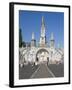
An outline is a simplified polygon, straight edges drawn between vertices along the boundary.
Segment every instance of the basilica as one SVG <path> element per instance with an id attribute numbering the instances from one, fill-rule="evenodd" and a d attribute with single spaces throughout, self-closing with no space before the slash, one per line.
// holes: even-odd
<path id="1" fill-rule="evenodd" d="M 50 42 L 49 44 L 46 39 L 46 38 L 45 23 L 44 18 L 42 15 L 41 28 L 40 39 L 38 43 L 38 46 L 34 35 L 34 31 L 32 34 L 32 39 L 30 45 L 30 46 L 23 47 L 19 48 L 19 63 L 21 67 L 24 65 L 26 65 L 31 64 L 36 65 L 44 63 L 49 64 L 57 64 L 65 62 L 64 61 L 64 53 L 63 48 L 59 47 L 56 48 L 55 45 L 55 41 L 54 36 L 52 31 L 51 35 L 49 43 Z"/>

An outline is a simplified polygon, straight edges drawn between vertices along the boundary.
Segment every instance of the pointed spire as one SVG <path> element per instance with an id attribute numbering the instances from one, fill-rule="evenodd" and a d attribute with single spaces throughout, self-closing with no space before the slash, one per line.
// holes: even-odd
<path id="1" fill-rule="evenodd" d="M 53 48 L 55 47 L 55 42 L 53 32 L 51 33 L 50 42 L 50 47 Z"/>
<path id="2" fill-rule="evenodd" d="M 45 31 L 45 27 L 44 16 L 42 16 L 41 28 L 42 33 L 46 32 Z"/>
<path id="3" fill-rule="evenodd" d="M 45 25 L 44 20 L 44 16 L 42 16 L 42 25 Z"/>
<path id="4" fill-rule="evenodd" d="M 51 40 L 54 40 L 54 36 L 52 31 L 51 36 Z"/>
<path id="5" fill-rule="evenodd" d="M 32 40 L 34 40 L 35 39 L 34 34 L 34 32 L 32 32 Z"/>

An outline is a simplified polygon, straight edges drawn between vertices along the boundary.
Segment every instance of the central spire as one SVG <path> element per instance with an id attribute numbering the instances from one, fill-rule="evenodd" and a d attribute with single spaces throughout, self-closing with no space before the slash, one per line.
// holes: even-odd
<path id="1" fill-rule="evenodd" d="M 45 37 L 45 27 L 44 16 L 42 16 L 41 28 L 41 37 Z"/>
<path id="2" fill-rule="evenodd" d="M 44 16 L 42 16 L 42 25 L 45 26 L 44 20 Z"/>
<path id="3" fill-rule="evenodd" d="M 45 27 L 44 16 L 42 16 L 42 20 L 41 29 L 41 36 L 44 37 L 45 35 Z"/>
<path id="4" fill-rule="evenodd" d="M 45 27 L 44 16 L 42 16 L 41 29 L 41 33 L 40 42 L 40 46 L 45 46 L 46 42 L 45 29 Z"/>

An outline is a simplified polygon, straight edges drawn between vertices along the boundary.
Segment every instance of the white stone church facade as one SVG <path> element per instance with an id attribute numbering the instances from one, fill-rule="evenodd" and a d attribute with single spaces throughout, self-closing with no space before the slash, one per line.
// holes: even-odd
<path id="1" fill-rule="evenodd" d="M 63 48 L 58 47 L 57 49 L 55 46 L 55 42 L 54 37 L 52 32 L 50 39 L 50 43 L 48 44 L 46 40 L 46 36 L 45 25 L 44 18 L 42 15 L 41 33 L 40 38 L 38 45 L 37 47 L 36 45 L 36 41 L 34 35 L 34 33 L 32 33 L 32 35 L 31 46 L 29 47 L 23 47 L 19 49 L 19 62 L 20 66 L 27 65 L 29 63 L 36 65 L 38 64 L 45 63 L 50 64 L 54 64 L 63 63 L 64 61 L 63 62 L 64 58 L 64 53 Z"/>

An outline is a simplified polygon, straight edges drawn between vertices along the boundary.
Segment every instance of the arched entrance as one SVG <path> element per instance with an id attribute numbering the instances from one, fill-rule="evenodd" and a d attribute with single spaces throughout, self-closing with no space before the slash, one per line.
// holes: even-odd
<path id="1" fill-rule="evenodd" d="M 49 52 L 45 49 L 39 49 L 36 54 L 36 63 L 39 64 L 44 64 L 42 63 L 48 64 L 49 60 Z"/>

